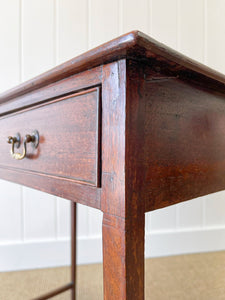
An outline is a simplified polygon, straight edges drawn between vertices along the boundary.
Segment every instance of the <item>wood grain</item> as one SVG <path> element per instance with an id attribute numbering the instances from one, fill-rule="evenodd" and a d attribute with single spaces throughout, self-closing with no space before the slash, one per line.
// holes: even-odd
<path id="1" fill-rule="evenodd" d="M 103 67 L 102 103 L 103 118 L 102 121 L 102 186 L 101 207 L 102 211 L 123 217 L 125 216 L 125 152 L 125 91 L 126 61 L 122 59 L 121 61 L 109 64 Z"/>
<path id="2" fill-rule="evenodd" d="M 93 87 L 100 86 L 102 79 L 102 70 L 101 66 L 95 68 L 91 70 L 88 70 L 79 74 L 76 74 L 67 78 L 67 77 L 55 83 L 50 84 L 41 88 L 37 90 L 33 90 L 32 92 L 23 94 L 22 96 L 15 96 L 11 101 L 7 101 L 0 104 L 0 116 L 2 116 L 14 112 L 18 111 L 25 108 L 33 106 L 37 104 L 43 103 L 56 98 L 59 97 L 65 96 L 72 93 L 79 92 L 86 89 Z"/>
<path id="3" fill-rule="evenodd" d="M 0 165 L 2 168 L 6 167 L 21 169 L 25 172 L 26 170 L 30 173 L 43 174 L 50 177 L 62 177 L 76 182 L 98 186 L 99 171 L 99 138 L 98 134 L 99 130 L 99 102 L 100 97 L 98 87 L 84 92 L 74 94 L 48 102 L 38 106 L 4 117 L 0 119 L 1 132 L 0 137 L 0 144 L 1 150 Z M 33 130 L 38 130 L 40 135 L 40 142 L 36 150 L 32 149 L 32 145 L 28 145 L 27 149 L 28 153 L 24 159 L 20 161 L 13 159 L 10 154 L 11 145 L 6 143 L 7 136 L 14 136 L 18 131 L 23 139 L 26 134 L 31 134 Z M 19 149 L 14 150 L 17 152 L 22 152 L 23 144 Z"/>
<path id="4" fill-rule="evenodd" d="M 58 177 L 51 177 L 37 174 L 33 172 L 26 171 L 14 169 L 6 168 L 0 168 L 0 178 L 8 181 L 15 182 L 22 185 L 45 192 L 53 195 L 73 201 L 82 204 L 95 208 L 100 209 L 101 205 L 101 189 L 90 185 L 75 183 L 74 181 L 68 180 L 64 178 Z"/>
<path id="5" fill-rule="evenodd" d="M 102 171 L 102 194 L 101 207 L 104 213 L 103 222 L 103 244 L 104 296 L 106 300 L 116 299 L 139 300 L 144 299 L 144 204 L 137 196 L 136 189 L 138 179 L 136 169 L 135 158 L 138 150 L 134 146 L 131 139 L 134 133 L 136 138 L 136 120 L 132 119 L 134 126 L 132 126 L 130 117 L 133 118 L 137 111 L 138 101 L 138 86 L 135 80 L 137 76 L 130 78 L 127 74 L 127 69 L 126 60 L 121 61 L 104 66 L 103 89 L 103 133 L 102 140 L 103 146 L 102 160 L 103 158 Z M 106 146 L 110 143 L 110 147 Z"/>
<path id="6" fill-rule="evenodd" d="M 143 132 L 142 137 L 142 141 L 138 145 L 139 149 L 144 152 L 144 157 L 140 152 L 139 159 L 139 166 L 142 170 L 140 177 L 143 181 L 140 185 L 140 197 L 146 201 L 146 211 L 159 208 L 204 195 L 225 189 L 225 162 L 224 158 L 225 146 L 224 138 L 225 132 L 225 116 L 224 94 L 210 90 L 205 86 L 204 88 L 196 84 L 173 77 L 160 77 L 150 77 L 142 82 L 142 87 L 139 94 L 143 102 L 142 114 L 139 119 L 138 129 Z"/>
<path id="7" fill-rule="evenodd" d="M 104 299 L 107 300 L 121 299 L 126 300 L 144 300 L 144 218 L 134 219 L 123 218 L 111 215 L 105 213 L 103 219 L 103 263 L 104 285 Z"/>

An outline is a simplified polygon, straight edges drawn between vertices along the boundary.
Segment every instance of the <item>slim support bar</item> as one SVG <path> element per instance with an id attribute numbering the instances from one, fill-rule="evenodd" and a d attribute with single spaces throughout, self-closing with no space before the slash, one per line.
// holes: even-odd
<path id="1" fill-rule="evenodd" d="M 33 299 L 34 300 L 44 300 L 49 299 L 55 296 L 68 290 L 73 288 L 74 284 L 73 282 L 72 282 L 68 284 L 48 293 L 46 293 L 46 294 Z"/>
<path id="2" fill-rule="evenodd" d="M 73 284 L 72 289 L 71 296 L 71 300 L 76 300 L 76 204 L 75 202 L 71 202 L 71 280 Z"/>

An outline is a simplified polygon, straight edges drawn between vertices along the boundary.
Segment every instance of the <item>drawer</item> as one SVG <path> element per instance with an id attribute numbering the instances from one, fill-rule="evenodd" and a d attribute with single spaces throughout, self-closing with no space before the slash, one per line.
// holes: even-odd
<path id="1" fill-rule="evenodd" d="M 0 147 L 1 151 L 0 160 L 0 167 L 8 169 L 51 177 L 57 177 L 83 184 L 98 186 L 100 185 L 100 131 L 101 127 L 100 106 L 100 97 L 99 88 L 97 87 L 78 93 L 72 94 L 68 96 L 55 99 L 0 118 Z M 32 134 L 33 130 L 37 130 L 39 134 L 39 143 L 36 149 L 32 147 L 32 143 L 27 143 L 27 152 L 25 158 L 21 160 L 14 159 L 10 153 L 12 145 L 7 143 L 7 136 L 15 136 L 19 132 L 22 142 L 18 150 L 15 146 L 15 152 L 22 153 L 24 137 L 28 134 Z"/>

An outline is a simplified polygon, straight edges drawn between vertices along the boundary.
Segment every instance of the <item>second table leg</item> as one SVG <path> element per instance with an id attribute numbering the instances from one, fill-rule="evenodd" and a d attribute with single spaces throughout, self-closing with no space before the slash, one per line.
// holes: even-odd
<path id="1" fill-rule="evenodd" d="M 71 300 L 76 300 L 76 208 L 77 206 L 75 202 L 71 202 L 71 280 L 73 285 L 71 291 Z"/>

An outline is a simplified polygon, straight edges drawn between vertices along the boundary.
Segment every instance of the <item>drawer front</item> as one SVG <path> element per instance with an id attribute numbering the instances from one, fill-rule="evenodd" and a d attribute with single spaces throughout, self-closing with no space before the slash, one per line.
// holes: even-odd
<path id="1" fill-rule="evenodd" d="M 99 139 L 100 135 L 100 97 L 99 88 L 93 88 L 86 91 L 59 98 L 39 105 L 1 118 L 0 121 L 0 147 L 1 151 L 0 160 L 0 167 L 23 172 L 31 172 L 39 175 L 51 177 L 61 177 L 65 179 L 79 183 L 95 186 L 99 186 L 100 170 L 99 166 L 100 158 L 100 143 Z M 11 145 L 7 143 L 7 137 L 20 133 L 22 141 L 21 145 L 19 149 L 15 148 L 15 152 L 22 152 L 23 148 L 23 141 L 26 134 L 31 134 L 36 129 L 39 133 L 39 145 L 35 150 L 31 144 L 27 144 L 27 153 L 24 159 L 20 160 L 15 159 L 10 155 Z"/>

